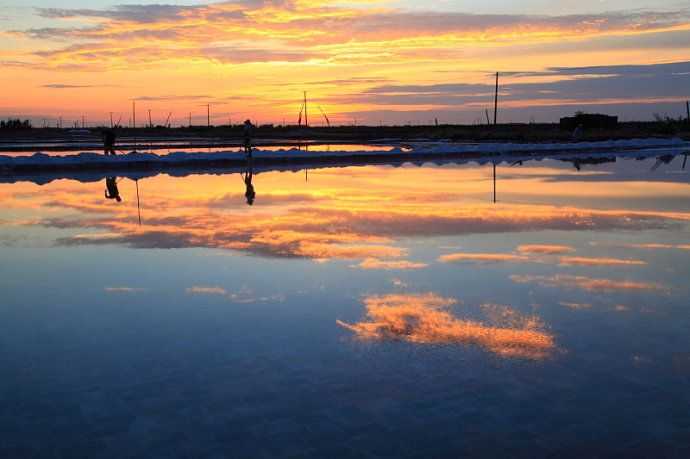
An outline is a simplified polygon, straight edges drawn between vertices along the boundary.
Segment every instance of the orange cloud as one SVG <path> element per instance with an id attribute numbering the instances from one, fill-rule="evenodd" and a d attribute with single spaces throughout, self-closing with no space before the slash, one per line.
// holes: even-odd
<path id="1" fill-rule="evenodd" d="M 627 244 L 621 245 L 621 247 L 635 249 L 647 249 L 651 250 L 658 249 L 667 249 L 674 250 L 672 249 L 683 250 L 690 250 L 690 244 L 672 244 L 650 243 L 644 244 Z"/>
<path id="2" fill-rule="evenodd" d="M 406 260 L 386 261 L 375 258 L 367 258 L 357 265 L 351 266 L 366 270 L 412 270 L 427 268 L 429 264 L 413 262 Z"/>
<path id="3" fill-rule="evenodd" d="M 525 254 L 557 255 L 562 254 L 571 253 L 575 251 L 575 249 L 569 246 L 561 245 L 520 245 L 517 249 L 518 252 Z"/>
<path id="4" fill-rule="evenodd" d="M 631 104 L 630 95 L 601 90 L 592 96 L 582 91 L 583 81 L 566 93 L 543 91 L 522 95 L 514 81 L 525 76 L 512 70 L 544 72 L 545 54 L 567 57 L 572 66 L 610 65 L 614 51 L 620 62 L 669 62 L 687 58 L 687 39 L 690 22 L 687 11 L 625 11 L 576 15 L 478 14 L 447 11 L 438 1 L 426 11 L 408 11 L 380 2 L 308 2 L 291 0 L 278 2 L 215 2 L 190 6 L 125 4 L 109 8 L 37 8 L 38 17 L 28 16 L 22 20 L 23 30 L 0 30 L 0 35 L 11 43 L 0 52 L 5 81 L 20 89 L 5 97 L 7 113 L 29 112 L 38 120 L 51 112 L 73 117 L 86 113 L 90 120 L 106 121 L 108 111 L 128 111 L 127 99 L 142 98 L 161 114 L 173 111 L 178 125 L 189 111 L 199 111 L 200 103 L 212 102 L 219 113 L 214 121 L 226 120 L 227 112 L 277 121 L 299 110 L 299 88 L 308 87 L 315 104 L 329 104 L 328 115 L 338 123 L 350 122 L 353 112 L 377 124 L 382 111 L 394 111 L 387 120 L 398 122 L 406 117 L 412 104 L 417 110 L 414 120 L 447 109 L 441 116 L 452 117 L 463 111 L 462 119 L 481 113 L 489 95 L 484 68 L 505 68 L 504 109 L 518 115 L 525 111 L 509 107 L 544 107 L 543 113 L 553 113 L 547 106 L 621 101 Z M 482 86 L 464 95 L 455 91 L 377 100 L 375 83 L 382 78 L 401 84 L 464 82 Z M 635 95 L 644 103 L 681 100 L 676 92 L 658 91 L 652 83 L 650 92 Z M 176 82 L 173 98 L 159 79 L 164 73 Z M 101 87 L 105 71 L 108 79 L 118 83 L 106 91 Z M 529 82 L 551 76 L 538 73 Z M 611 79 L 615 70 L 596 78 Z M 562 81 L 576 80 L 570 74 L 560 77 Z M 318 84 L 343 79 L 345 84 Z M 649 58 L 651 48 L 656 59 Z"/>
<path id="5" fill-rule="evenodd" d="M 502 14 L 498 15 L 480 15 L 444 11 L 408 12 L 391 8 L 382 9 L 373 4 L 355 7 L 324 2 L 286 1 L 279 5 L 262 2 L 232 2 L 184 7 L 164 5 L 123 5 L 107 10 L 45 8 L 38 11 L 47 20 L 70 18 L 96 21 L 91 27 L 45 27 L 13 32 L 16 37 L 38 40 L 68 40 L 68 46 L 43 50 L 39 54 L 55 61 L 97 62 L 144 62 L 180 59 L 202 59 L 223 62 L 282 62 L 315 60 L 332 63 L 361 58 L 369 60 L 382 55 L 395 60 L 420 54 L 425 49 L 449 60 L 459 55 L 452 51 L 460 45 L 557 42 L 564 39 L 626 34 L 632 35 L 686 28 L 687 12 L 635 12 L 579 16 L 565 15 L 559 16 Z"/>
<path id="6" fill-rule="evenodd" d="M 439 261 L 446 263 L 461 263 L 465 262 L 484 263 L 509 262 L 529 262 L 530 258 L 523 256 L 510 254 L 488 253 L 455 253 L 451 254 L 445 255 L 439 257 Z"/>
<path id="7" fill-rule="evenodd" d="M 510 319 L 512 326 L 507 325 L 501 326 L 483 324 L 475 321 L 458 319 L 451 314 L 448 308 L 457 302 L 453 299 L 441 297 L 432 293 L 414 295 L 391 295 L 366 297 L 364 301 L 367 311 L 367 319 L 354 324 L 337 321 L 340 326 L 352 331 L 361 339 L 383 340 L 387 339 L 402 340 L 420 344 L 454 343 L 480 346 L 503 357 L 538 359 L 546 358 L 555 346 L 553 336 L 543 331 L 541 322 L 535 317 L 524 317 L 509 308 L 503 308 L 499 313 L 502 320 Z M 486 308 L 495 311 L 499 310 L 497 306 L 490 306 Z"/>
<path id="8" fill-rule="evenodd" d="M 608 258 L 571 257 L 560 257 L 560 266 L 637 266 L 646 265 L 646 262 L 639 260 Z"/>
<path id="9" fill-rule="evenodd" d="M 227 291 L 224 288 L 211 286 L 194 286 L 186 289 L 186 293 L 191 294 L 212 295 L 216 295 L 223 296 L 227 295 Z"/>
<path id="10" fill-rule="evenodd" d="M 244 286 L 238 292 L 228 292 L 225 288 L 216 286 L 193 286 L 185 290 L 187 294 L 202 295 L 207 295 L 223 297 L 233 303 L 240 304 L 262 303 L 271 302 L 281 302 L 285 300 L 285 296 L 280 294 L 260 297 L 256 296 L 252 290 Z"/>
<path id="11" fill-rule="evenodd" d="M 639 282 L 623 280 L 600 279 L 583 276 L 577 276 L 556 274 L 552 276 L 530 275 L 511 275 L 510 278 L 513 282 L 522 284 L 533 283 L 543 286 L 549 287 L 576 288 L 591 291 L 605 292 L 614 291 L 666 291 L 667 289 L 659 284 L 646 282 Z"/>

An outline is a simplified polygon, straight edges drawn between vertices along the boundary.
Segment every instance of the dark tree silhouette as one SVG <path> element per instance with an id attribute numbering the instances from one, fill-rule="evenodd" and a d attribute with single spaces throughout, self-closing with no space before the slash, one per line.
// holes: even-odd
<path id="1" fill-rule="evenodd" d="M 25 120 L 23 121 L 19 119 L 9 119 L 6 121 L 4 120 L 0 121 L 0 129 L 31 129 L 32 127 L 30 120 Z"/>

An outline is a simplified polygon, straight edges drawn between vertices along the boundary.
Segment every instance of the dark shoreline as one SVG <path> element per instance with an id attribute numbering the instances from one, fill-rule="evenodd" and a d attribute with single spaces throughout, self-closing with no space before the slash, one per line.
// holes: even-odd
<path id="1" fill-rule="evenodd" d="M 254 133 L 257 146 L 266 146 L 276 142 L 296 144 L 304 143 L 337 143 L 344 144 L 378 142 L 403 142 L 417 140 L 448 140 L 458 142 L 560 142 L 573 140 L 573 132 L 563 129 L 557 124 L 501 124 L 496 126 L 478 125 L 400 126 L 345 126 L 331 127 L 259 126 Z M 120 128 L 116 130 L 119 139 L 123 139 L 123 143 L 169 142 L 194 142 L 194 145 L 172 145 L 172 149 L 180 146 L 208 148 L 241 146 L 243 135 L 241 126 L 194 127 L 181 128 Z M 36 128 L 32 129 L 0 129 L 0 151 L 38 151 L 35 145 L 48 142 L 52 145 L 41 146 L 41 151 L 58 151 L 79 148 L 80 143 L 99 143 L 101 133 L 105 127 L 92 127 L 83 129 Z M 680 137 L 690 141 L 690 124 L 685 121 L 656 121 L 652 122 L 625 122 L 612 129 L 585 129 L 577 139 L 581 141 L 619 140 L 642 138 L 663 138 Z M 96 150 L 96 146 L 87 147 Z M 7 144 L 15 144 L 12 148 Z"/>

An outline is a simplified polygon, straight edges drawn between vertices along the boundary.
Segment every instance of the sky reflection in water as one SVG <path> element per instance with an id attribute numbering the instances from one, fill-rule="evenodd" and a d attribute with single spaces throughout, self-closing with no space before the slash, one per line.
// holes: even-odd
<path id="1" fill-rule="evenodd" d="M 100 355 L 98 365 L 83 378 L 96 385 L 127 367 L 138 369 L 130 377 L 147 379 L 145 360 L 184 373 L 199 365 L 220 374 L 239 362 L 253 375 L 263 363 L 274 366 L 273 373 L 258 379 L 292 378 L 296 370 L 319 388 L 337 379 L 342 388 L 366 379 L 357 368 L 364 366 L 414 401 L 420 396 L 400 378 L 400 372 L 442 375 L 433 381 L 421 377 L 420 386 L 433 392 L 464 383 L 490 388 L 504 380 L 530 400 L 528 385 L 554 395 L 564 389 L 571 395 L 559 420 L 570 419 L 586 431 L 586 415 L 574 407 L 585 400 L 596 411 L 588 384 L 609 384 L 600 396 L 614 401 L 632 386 L 655 393 L 637 407 L 645 412 L 677 403 L 690 374 L 690 349 L 687 278 L 690 273 L 690 186 L 678 160 L 651 173 L 653 162 L 621 159 L 614 163 L 584 167 L 579 173 L 569 163 L 550 160 L 498 167 L 498 202 L 493 204 L 491 168 L 469 165 L 327 168 L 301 172 L 254 172 L 252 180 L 256 195 L 253 207 L 246 204 L 244 179 L 238 174 L 139 179 L 142 221 L 139 225 L 135 181 L 123 178 L 116 184 L 123 202 L 104 198 L 106 184 L 60 180 L 41 186 L 29 183 L 0 184 L 3 211 L 0 217 L 1 285 L 6 301 L 0 309 L 3 323 L 13 328 L 0 354 L 10 376 L 4 388 L 72 384 L 77 376 L 44 361 L 49 357 L 62 362 L 87 347 Z M 519 414 L 517 401 L 502 392 L 508 417 Z M 680 426 L 666 419 L 663 439 L 674 438 Z M 647 426 L 642 418 L 625 427 L 643 433 Z M 35 376 L 25 374 L 26 358 L 34 359 Z M 139 355 L 123 350 L 129 342 L 141 348 Z M 459 376 L 447 367 L 463 366 L 467 373 Z M 663 382 L 670 397 L 653 391 Z M 486 408 L 481 400 L 472 399 L 477 411 Z M 536 432 L 551 428 L 535 420 Z M 110 345 L 97 340 L 98 333 L 108 337 Z M 337 393 L 331 403 L 347 403 Z M 235 389 L 247 390 L 257 379 Z"/>

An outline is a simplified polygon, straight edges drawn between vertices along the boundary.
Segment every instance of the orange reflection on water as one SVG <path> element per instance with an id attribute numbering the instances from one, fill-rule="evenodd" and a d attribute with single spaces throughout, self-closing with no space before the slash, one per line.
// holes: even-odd
<path id="1" fill-rule="evenodd" d="M 239 174 L 217 175 L 191 175 L 182 179 L 159 176 L 140 181 L 122 180 L 118 181 L 123 202 L 116 203 L 103 199 L 103 183 L 78 184 L 68 181 L 57 181 L 43 187 L 24 183 L 0 186 L 4 204 L 23 216 L 34 217 L 28 224 L 73 231 L 56 239 L 59 245 L 122 244 L 137 248 L 174 248 L 203 247 L 236 251 L 259 256 L 307 258 L 319 261 L 333 259 L 357 260 L 352 264 L 362 269 L 410 269 L 422 267 L 420 263 L 403 260 L 410 252 L 403 246 L 409 238 L 482 234 L 512 234 L 547 230 L 570 231 L 653 230 L 688 224 L 690 213 L 682 211 L 661 211 L 615 206 L 562 205 L 559 195 L 549 196 L 548 178 L 568 174 L 560 168 L 538 167 L 539 176 L 514 169 L 505 181 L 512 188 L 531 189 L 533 197 L 542 192 L 537 203 L 504 201 L 494 204 L 486 199 L 490 184 L 486 167 L 393 168 L 373 167 L 329 168 L 310 171 L 308 183 L 301 174 L 275 172 L 255 174 L 256 202 L 251 208 L 244 203 L 244 184 Z M 568 254 L 575 249 L 565 245 L 530 244 L 520 246 L 513 254 L 467 253 L 445 254 L 440 261 L 471 263 L 496 262 L 530 263 L 557 262 L 547 256 Z M 582 183 L 577 188 L 586 196 L 594 187 L 608 190 L 616 188 L 607 182 Z M 650 183 L 646 190 L 655 195 L 664 184 Z M 684 185 L 677 196 L 690 196 L 690 186 Z M 140 226 L 137 196 L 141 198 L 142 222 Z M 581 257 L 577 265 L 586 266 Z"/>
<path id="2" fill-rule="evenodd" d="M 483 307 L 496 324 L 489 325 L 477 321 L 457 318 L 448 309 L 458 301 L 451 298 L 445 298 L 432 293 L 425 294 L 397 294 L 378 296 L 368 296 L 363 300 L 367 310 L 366 319 L 354 324 L 337 321 L 339 325 L 354 332 L 359 339 L 374 340 L 396 339 L 421 344 L 432 344 L 453 343 L 480 346 L 500 356 L 533 359 L 544 359 L 555 347 L 554 337 L 545 331 L 540 320 L 535 317 L 526 317 L 507 307 L 488 305 Z"/>
<path id="3" fill-rule="evenodd" d="M 528 257 L 506 253 L 453 253 L 451 254 L 443 255 L 439 257 L 439 261 L 446 263 L 487 263 L 510 262 L 527 262 L 531 260 Z"/>
<path id="4" fill-rule="evenodd" d="M 561 245 L 552 245 L 536 244 L 534 245 L 520 245 L 517 249 L 517 251 L 523 254 L 530 254 L 553 255 L 571 253 L 575 251 L 575 249 L 569 246 Z"/>
<path id="5" fill-rule="evenodd" d="M 427 268 L 429 265 L 425 263 L 414 262 L 407 260 L 386 261 L 375 258 L 367 258 L 357 265 L 351 267 L 366 270 L 412 270 Z"/>
<path id="6" fill-rule="evenodd" d="M 578 276 L 558 274 L 552 276 L 536 275 L 513 275 L 509 277 L 514 283 L 523 284 L 535 283 L 545 287 L 576 288 L 592 292 L 631 291 L 641 292 L 646 291 L 667 291 L 667 288 L 657 283 L 625 280 L 617 280 L 601 278 L 593 278 L 585 276 Z"/>
<path id="7" fill-rule="evenodd" d="M 578 257 L 560 257 L 560 266 L 639 266 L 646 265 L 646 262 L 640 260 L 628 259 L 606 258 Z"/>

